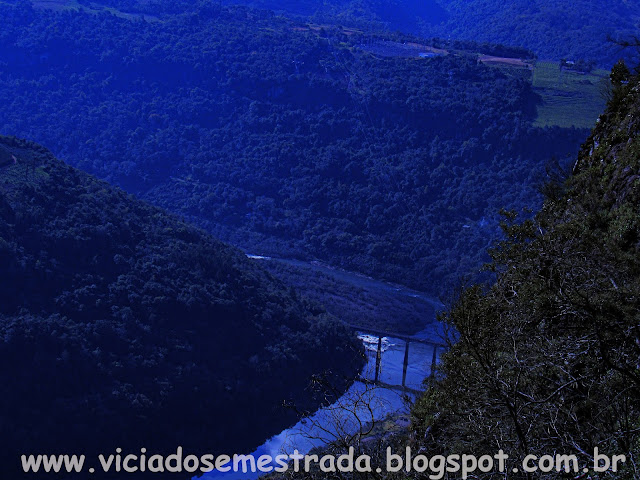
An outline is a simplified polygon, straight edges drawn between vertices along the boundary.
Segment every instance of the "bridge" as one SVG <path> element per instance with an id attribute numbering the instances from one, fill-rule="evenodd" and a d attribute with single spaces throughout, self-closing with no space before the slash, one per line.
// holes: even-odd
<path id="1" fill-rule="evenodd" d="M 437 361 L 437 353 L 439 349 L 445 350 L 448 345 L 441 343 L 396 333 L 377 330 L 352 324 L 347 325 L 354 331 L 360 333 L 378 337 L 376 355 L 375 376 L 373 381 L 365 378 L 360 379 L 365 383 L 371 383 L 395 390 L 409 391 L 413 393 L 419 393 L 414 389 L 406 386 L 406 381 L 407 369 L 409 361 L 409 351 L 411 343 L 419 343 L 431 346 L 433 350 L 430 375 L 434 375 Z M 380 379 L 382 352 L 382 341 L 383 337 L 390 337 L 399 339 L 405 341 L 405 347 L 403 364 L 402 385 L 394 385 L 383 382 Z"/>

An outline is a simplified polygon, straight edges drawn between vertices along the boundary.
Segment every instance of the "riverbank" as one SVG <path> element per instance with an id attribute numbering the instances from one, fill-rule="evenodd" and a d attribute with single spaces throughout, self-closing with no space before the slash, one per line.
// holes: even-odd
<path id="1" fill-rule="evenodd" d="M 305 412 L 298 423 L 269 438 L 250 454 L 256 458 L 266 454 L 274 458 L 280 454 L 291 454 L 295 449 L 302 454 L 334 447 L 341 441 L 371 447 L 380 439 L 392 434 L 398 435 L 409 426 L 410 407 L 417 391 L 422 389 L 424 379 L 431 373 L 433 360 L 437 362 L 441 349 L 434 354 L 434 346 L 424 342 L 443 343 L 443 328 L 436 318 L 437 312 L 443 307 L 442 303 L 420 292 L 319 263 L 247 254 L 248 258 L 257 262 L 278 279 L 295 288 L 301 294 L 319 303 L 347 324 L 356 324 L 367 328 L 401 334 L 402 338 L 386 337 L 380 361 L 379 384 L 374 384 L 377 348 L 370 348 L 374 336 L 361 332 L 360 337 L 366 350 L 366 363 L 361 372 L 361 378 L 330 404 L 314 412 Z M 259 477 L 260 473 L 210 472 L 199 478 L 207 480 L 251 480 Z M 403 368 L 407 339 L 410 341 L 406 374 Z M 325 384 L 317 393 L 323 396 L 322 388 L 331 388 Z M 402 389 L 403 377 L 406 389 Z"/>
<path id="2" fill-rule="evenodd" d="M 311 262 L 249 254 L 247 256 L 257 262 L 274 276 L 310 299 L 319 303 L 329 312 L 348 324 L 405 335 L 414 335 L 428 330 L 430 336 L 435 333 L 430 326 L 435 325 L 436 314 L 443 308 L 442 302 L 421 292 L 399 285 L 381 281 L 356 273 L 347 271 L 318 262 Z"/>
<path id="3" fill-rule="evenodd" d="M 375 451 L 382 442 L 390 442 L 389 438 L 405 438 L 408 433 L 411 406 L 417 394 L 423 387 L 423 383 L 432 371 L 433 360 L 437 361 L 443 349 L 417 340 L 431 339 L 438 344 L 440 336 L 429 338 L 428 335 L 442 331 L 434 317 L 433 322 L 428 322 L 427 328 L 415 336 L 417 342 L 410 342 L 406 375 L 403 368 L 407 340 L 388 337 L 380 361 L 379 384 L 374 384 L 377 351 L 367 349 L 367 362 L 361 373 L 362 381 L 357 381 L 341 396 L 330 405 L 304 416 L 297 424 L 272 437 L 250 454 L 256 459 L 265 454 L 273 458 L 280 454 L 291 455 L 296 450 L 303 455 L 317 451 L 328 452 L 345 451 L 351 446 L 362 451 Z M 237 472 L 210 472 L 201 477 L 206 480 L 250 480 L 260 478 L 260 472 L 247 473 Z M 400 388 L 404 377 L 407 389 Z M 365 336 L 362 343 L 366 345 L 368 340 Z"/>

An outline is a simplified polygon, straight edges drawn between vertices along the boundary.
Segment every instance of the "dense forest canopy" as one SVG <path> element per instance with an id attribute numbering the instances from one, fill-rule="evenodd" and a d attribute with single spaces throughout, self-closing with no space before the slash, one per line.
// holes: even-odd
<path id="1" fill-rule="evenodd" d="M 432 43 L 398 35 L 373 36 L 354 29 L 298 23 L 263 11 L 201 3 L 182 14 L 144 20 L 107 11 L 88 11 L 35 9 L 25 1 L 0 6 L 4 24 L 0 54 L 0 132 L 35 139 L 72 164 L 191 219 L 219 237 L 254 253 L 315 257 L 334 264 L 438 293 L 482 263 L 487 243 L 498 234 L 498 209 L 534 206 L 538 200 L 536 184 L 544 175 L 544 163 L 575 151 L 585 131 L 533 127 L 539 97 L 531 88 L 531 71 L 526 67 L 492 66 L 480 63 L 473 44 Z"/>
<path id="2" fill-rule="evenodd" d="M 624 52 L 609 40 L 629 37 L 636 34 L 640 20 L 640 3 L 623 0 L 574 0 L 568 1 L 546 0 L 521 0 L 506 2 L 497 2 L 458 0 L 438 0 L 447 13 L 447 19 L 441 25 L 425 26 L 418 31 L 425 35 L 435 34 L 455 38 L 523 46 L 532 50 L 541 58 L 594 61 L 609 68 L 622 56 L 638 58 L 630 51 Z"/>
<path id="3" fill-rule="evenodd" d="M 507 2 L 479 0 L 304 0 L 296 2 L 283 2 L 276 0 L 226 0 L 231 4 L 244 4 L 301 16 L 311 16 L 318 22 L 335 22 L 358 27 L 396 30 L 428 37 L 439 37 L 445 39 L 469 40 L 529 48 L 540 58 L 557 60 L 561 59 L 593 61 L 602 66 L 610 67 L 622 56 L 634 56 L 628 51 L 624 52 L 608 40 L 627 38 L 635 34 L 640 20 L 640 5 L 636 2 L 621 0 L 521 0 Z"/>
<path id="4" fill-rule="evenodd" d="M 234 248 L 217 241 L 203 231 L 59 161 L 40 146 L 4 136 L 0 140 L 0 353 L 3 375 L 0 384 L 0 435 L 3 447 L 0 457 L 3 474 L 15 473 L 22 453 L 74 453 L 90 455 L 111 452 L 117 447 L 138 451 L 142 446 L 158 453 L 181 446 L 196 452 L 248 451 L 295 420 L 292 411 L 282 408 L 285 401 L 310 409 L 318 405 L 306 388 L 313 375 L 329 374 L 339 388 L 355 375 L 363 362 L 361 348 L 352 334 L 321 309 L 302 300 Z"/>

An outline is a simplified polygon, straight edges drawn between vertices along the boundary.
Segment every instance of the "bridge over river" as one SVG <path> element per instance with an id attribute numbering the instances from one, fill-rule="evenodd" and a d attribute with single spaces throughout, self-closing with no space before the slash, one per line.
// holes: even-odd
<path id="1" fill-rule="evenodd" d="M 292 453 L 294 449 L 305 455 L 314 448 L 326 445 L 342 434 L 355 432 L 364 425 L 392 417 L 409 417 L 410 400 L 416 398 L 423 387 L 424 379 L 433 374 L 439 356 L 447 346 L 439 340 L 443 333 L 442 326 L 436 319 L 436 311 L 443 305 L 424 294 L 398 285 L 390 284 L 349 272 L 320 264 L 287 259 L 278 259 L 256 255 L 247 255 L 257 261 L 272 261 L 282 263 L 289 267 L 307 269 L 328 277 L 336 282 L 353 286 L 349 292 L 363 290 L 377 299 L 384 298 L 389 304 L 393 304 L 390 299 L 400 302 L 421 302 L 421 306 L 432 305 L 432 309 L 420 308 L 424 314 L 424 330 L 412 336 L 367 327 L 345 322 L 363 341 L 367 350 L 367 362 L 359 377 L 343 395 L 331 404 L 302 419 L 295 425 L 269 438 L 251 453 L 256 457 L 265 454 L 274 457 L 281 453 Z M 256 480 L 259 474 L 226 472 L 210 472 L 201 477 L 206 480 Z"/>
<path id="2" fill-rule="evenodd" d="M 314 448 L 325 445 L 346 433 L 356 432 L 363 424 L 379 421 L 393 415 L 408 416 L 408 401 L 418 396 L 424 380 L 434 371 L 440 353 L 447 347 L 443 344 L 433 340 L 439 331 L 436 324 L 429 324 L 429 328 L 415 336 L 410 336 L 372 329 L 358 325 L 348 325 L 363 341 L 367 349 L 367 363 L 356 382 L 334 403 L 301 420 L 295 425 L 268 439 L 253 452 L 253 456 L 268 455 L 275 456 L 282 453 L 291 454 L 295 449 L 304 455 Z M 211 472 L 200 478 L 208 480 L 256 480 L 259 475 L 255 473 Z"/>
<path id="3" fill-rule="evenodd" d="M 365 383 L 370 383 L 391 389 L 418 393 L 419 389 L 407 385 L 407 373 L 411 360 L 419 364 L 417 368 L 424 371 L 425 347 L 431 349 L 431 361 L 429 367 L 430 375 L 434 374 L 438 358 L 438 351 L 442 352 L 446 348 L 445 344 L 432 340 L 385 331 L 377 330 L 357 325 L 349 325 L 349 327 L 358 334 L 360 338 L 364 339 L 369 351 L 375 351 L 375 366 L 373 372 L 373 378 L 370 378 L 366 369 L 360 376 L 360 380 Z M 384 381 L 381 374 L 382 366 L 382 359 L 385 352 L 389 347 L 389 339 L 398 340 L 404 343 L 404 352 L 402 364 L 402 375 L 400 383 L 396 383 L 399 379 L 395 378 L 391 381 Z M 410 354 L 410 345 L 412 344 L 422 346 L 421 351 L 412 358 Z M 395 348 L 398 344 L 392 344 Z M 371 341 L 377 338 L 376 342 Z"/>

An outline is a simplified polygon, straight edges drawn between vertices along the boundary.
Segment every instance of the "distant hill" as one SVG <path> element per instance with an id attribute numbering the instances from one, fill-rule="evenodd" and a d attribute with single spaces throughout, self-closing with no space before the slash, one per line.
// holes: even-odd
<path id="1" fill-rule="evenodd" d="M 530 49 L 543 59 L 595 60 L 600 65 L 610 67 L 623 55 L 633 56 L 634 52 L 621 52 L 620 48 L 610 44 L 607 37 L 622 38 L 637 34 L 640 17 L 640 3 L 623 0 L 576 0 L 568 1 L 546 0 L 519 0 L 506 2 L 481 0 L 437 0 L 446 12 L 447 19 L 441 22 L 425 18 L 418 29 L 421 34 L 523 46 Z"/>
<path id="2" fill-rule="evenodd" d="M 34 139 L 70 163 L 189 219 L 220 238 L 253 253 L 288 258 L 320 259 L 332 265 L 439 294 L 483 263 L 485 246 L 499 233 L 499 209 L 535 206 L 539 200 L 536 184 L 545 176 L 545 162 L 575 154 L 587 131 L 551 126 L 565 111 L 546 111 L 546 121 L 540 128 L 535 124 L 543 97 L 532 87 L 532 63 L 486 57 L 527 54 L 520 49 L 499 48 L 467 42 L 426 41 L 415 37 L 295 21 L 251 8 L 200 4 L 179 15 L 166 14 L 161 21 L 95 11 L 35 9 L 23 2 L 14 7 L 0 4 L 4 25 L 0 55 L 0 132 Z M 572 92 L 550 80 L 542 94 L 565 99 Z M 598 115 L 585 108 L 574 125 L 591 126 Z"/>
<path id="3" fill-rule="evenodd" d="M 327 373 L 339 389 L 357 373 L 362 363 L 358 342 L 330 316 L 303 301 L 235 249 L 176 218 L 55 159 L 44 148 L 15 138 L 1 137 L 0 149 L 18 160 L 0 168 L 0 362 L 3 366 L 0 399 L 1 472 L 6 475 L 19 466 L 19 454 L 37 453 L 113 454 L 117 446 L 138 453 L 141 447 L 157 453 L 182 446 L 194 453 L 229 453 L 249 450 L 291 423 L 296 417 L 282 406 L 286 400 L 306 409 L 318 405 L 306 390 L 312 375 Z"/>
<path id="4" fill-rule="evenodd" d="M 371 30 L 390 30 L 419 35 L 425 38 L 436 37 L 447 40 L 467 40 L 531 49 L 540 59 L 551 60 L 594 61 L 598 66 L 609 68 L 621 57 L 638 62 L 638 57 L 633 51 L 624 51 L 610 42 L 608 38 L 623 39 L 637 35 L 640 18 L 640 3 L 623 0 L 518 0 L 507 2 L 484 0 L 310 0 L 290 1 L 268 0 L 231 0 L 194 2 L 187 0 L 166 1 L 116 0 L 33 0 L 33 5 L 51 8 L 64 9 L 81 7 L 95 12 L 106 8 L 114 13 L 123 12 L 153 16 L 188 12 L 199 6 L 220 4 L 239 5 L 267 9 L 320 23 L 339 24 Z"/>
<path id="5" fill-rule="evenodd" d="M 317 21 L 340 22 L 346 25 L 369 25 L 416 34 L 429 38 L 433 37 L 494 43 L 529 48 L 540 58 L 558 60 L 563 58 L 593 60 L 602 66 L 609 67 L 621 56 L 631 56 L 632 52 L 621 52 L 619 48 L 608 43 L 608 35 L 614 38 L 625 37 L 637 34 L 640 17 L 640 3 L 621 0 L 579 0 L 573 1 L 539 0 L 494 1 L 482 0 L 401 0 L 385 1 L 375 0 L 329 1 L 309 0 L 288 3 L 275 0 L 227 0 L 227 3 L 240 3 L 300 15 L 312 15 Z"/>

